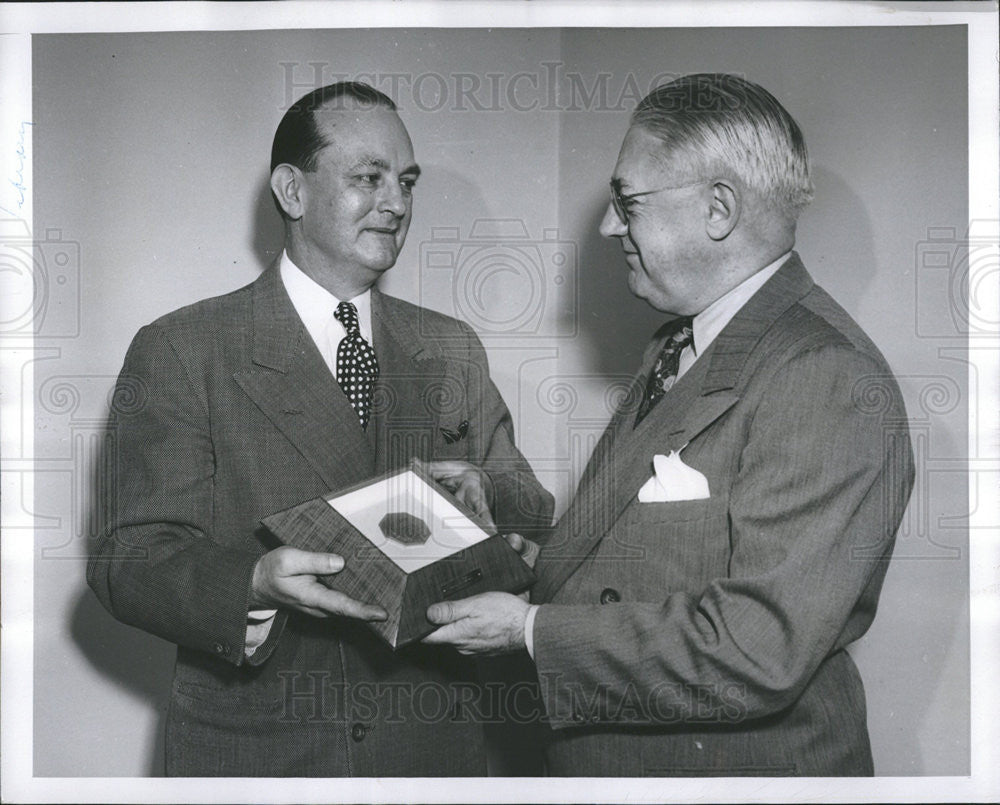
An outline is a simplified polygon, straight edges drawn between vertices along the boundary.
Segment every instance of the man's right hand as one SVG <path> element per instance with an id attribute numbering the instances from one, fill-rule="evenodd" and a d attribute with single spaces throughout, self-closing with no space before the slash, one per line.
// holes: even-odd
<path id="1" fill-rule="evenodd" d="M 343 569 L 345 562 L 343 557 L 337 554 L 309 552 L 285 546 L 273 550 L 261 557 L 254 569 L 249 609 L 293 608 L 316 617 L 343 616 L 368 621 L 382 621 L 388 617 L 384 609 L 376 605 L 363 603 L 324 586 L 317 577 L 337 573 Z"/>

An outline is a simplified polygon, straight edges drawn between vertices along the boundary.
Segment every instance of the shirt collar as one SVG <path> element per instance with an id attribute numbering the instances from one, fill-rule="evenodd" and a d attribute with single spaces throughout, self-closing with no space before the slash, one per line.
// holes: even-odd
<path id="1" fill-rule="evenodd" d="M 791 254 L 790 250 L 773 262 L 753 274 L 714 302 L 693 318 L 692 327 L 693 333 L 692 348 L 696 356 L 708 348 L 723 329 L 749 300 L 777 271 Z"/>
<path id="2" fill-rule="evenodd" d="M 292 262 L 286 251 L 283 250 L 280 258 L 279 269 L 282 281 L 295 309 L 310 335 L 318 342 L 334 313 L 341 300 L 317 283 Z M 371 288 L 350 300 L 356 307 L 358 312 L 359 326 L 362 336 L 372 344 L 371 321 Z"/>

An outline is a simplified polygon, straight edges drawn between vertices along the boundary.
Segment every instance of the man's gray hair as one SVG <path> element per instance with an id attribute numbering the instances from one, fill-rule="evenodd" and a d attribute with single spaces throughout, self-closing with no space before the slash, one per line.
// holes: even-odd
<path id="1" fill-rule="evenodd" d="M 796 122 L 774 97 L 760 86 L 734 75 L 701 73 L 684 76 L 656 88 L 639 103 L 631 118 L 632 125 L 640 126 L 663 141 L 667 153 L 679 151 L 692 158 L 701 170 L 729 169 L 747 186 L 769 200 L 794 220 L 814 195 L 804 137 Z"/>

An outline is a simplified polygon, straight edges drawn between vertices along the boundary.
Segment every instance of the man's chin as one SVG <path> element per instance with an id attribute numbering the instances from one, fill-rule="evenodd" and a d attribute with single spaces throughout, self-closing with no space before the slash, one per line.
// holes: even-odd
<path id="1" fill-rule="evenodd" d="M 646 283 L 642 281 L 642 275 L 634 271 L 630 271 L 628 275 L 628 287 L 631 294 L 638 299 L 643 301 L 657 311 L 667 313 L 675 313 L 670 309 L 674 306 L 666 300 Z"/>
<path id="2" fill-rule="evenodd" d="M 387 272 L 395 265 L 395 259 L 391 262 L 379 263 L 372 263 L 368 265 L 369 270 L 373 272 L 377 276 Z"/>
<path id="3" fill-rule="evenodd" d="M 366 263 L 367 267 L 371 270 L 378 273 L 382 273 L 392 268 L 395 264 L 398 258 L 398 251 L 394 250 L 379 250 L 369 254 Z"/>
<path id="4" fill-rule="evenodd" d="M 627 283 L 630 293 L 637 298 L 648 302 L 648 296 L 647 289 L 645 289 L 639 269 L 630 265 L 627 277 Z"/>

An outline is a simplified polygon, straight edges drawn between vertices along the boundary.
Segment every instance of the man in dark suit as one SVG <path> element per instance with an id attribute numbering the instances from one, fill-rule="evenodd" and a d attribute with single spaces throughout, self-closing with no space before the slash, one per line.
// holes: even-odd
<path id="1" fill-rule="evenodd" d="M 285 222 L 285 249 L 277 263 L 248 287 L 173 312 L 141 330 L 128 351 L 115 396 L 116 510 L 88 565 L 88 582 L 113 616 L 179 645 L 166 727 L 167 772 L 171 775 L 380 776 L 483 775 L 486 770 L 482 727 L 467 706 L 475 686 L 470 661 L 446 649 L 418 646 L 393 654 L 364 623 L 386 617 L 380 607 L 327 589 L 316 577 L 338 572 L 352 558 L 279 547 L 260 524 L 261 518 L 312 497 L 405 465 L 414 457 L 429 461 L 436 476 L 503 531 L 527 534 L 550 524 L 552 502 L 516 448 L 509 413 L 490 379 L 484 350 L 468 325 L 380 293 L 373 285 L 395 262 L 410 223 L 413 188 L 419 174 L 409 137 L 389 98 L 364 84 L 340 83 L 311 92 L 287 110 L 273 144 L 271 188 Z"/>
<path id="2" fill-rule="evenodd" d="M 631 292 L 671 316 L 648 349 L 628 399 L 617 409 L 582 478 L 575 498 L 539 557 L 532 605 L 499 593 L 431 606 L 428 617 L 443 626 L 426 641 L 455 644 L 462 652 L 488 654 L 527 648 L 537 670 L 544 717 L 552 728 L 546 754 L 549 774 L 590 776 L 872 775 L 862 682 L 846 648 L 869 628 L 913 478 L 912 455 L 900 391 L 882 355 L 854 321 L 810 277 L 793 248 L 796 218 L 812 195 L 804 140 L 792 117 L 763 88 L 730 75 L 706 74 L 683 77 L 654 90 L 635 110 L 612 176 L 612 197 L 600 231 L 622 242 Z"/>

